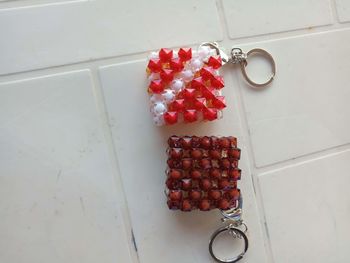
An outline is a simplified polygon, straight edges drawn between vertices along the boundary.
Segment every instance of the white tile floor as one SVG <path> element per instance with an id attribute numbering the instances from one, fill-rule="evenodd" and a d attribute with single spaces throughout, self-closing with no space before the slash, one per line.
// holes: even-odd
<path id="1" fill-rule="evenodd" d="M 197 0 L 169 2 L 157 0 L 149 1 L 119 1 L 107 0 L 85 1 L 20 0 L 16 1 L 0 1 L 0 197 L 0 263 L 81 262 L 139 262 L 143 263 L 166 262 L 212 262 L 206 248 L 210 233 L 221 224 L 217 212 L 184 214 L 167 211 L 164 198 L 165 140 L 171 134 L 199 134 L 237 135 L 243 154 L 241 164 L 243 179 L 240 185 L 245 197 L 244 217 L 249 226 L 250 249 L 242 262 L 271 262 L 275 263 L 300 262 L 349 262 L 350 228 L 347 223 L 350 213 L 350 201 L 347 187 L 349 183 L 350 97 L 348 86 L 350 45 L 350 6 L 346 0 L 309 0 L 280 3 L 266 0 L 263 4 L 255 1 Z M 253 91 L 243 81 L 238 69 L 225 68 L 227 109 L 222 120 L 210 123 L 161 128 L 153 127 L 149 114 L 144 70 L 148 51 L 162 47 L 195 46 L 200 42 L 218 40 L 227 50 L 238 45 L 247 50 L 253 47 L 263 47 L 273 54 L 277 63 L 277 77 L 271 86 L 261 91 Z M 266 71 L 265 62 L 254 58 L 248 69 L 254 77 L 262 79 Z"/>

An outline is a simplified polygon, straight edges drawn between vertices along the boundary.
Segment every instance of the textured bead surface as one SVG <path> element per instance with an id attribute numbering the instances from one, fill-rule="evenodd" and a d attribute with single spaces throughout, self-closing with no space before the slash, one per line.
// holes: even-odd
<path id="1" fill-rule="evenodd" d="M 207 46 L 200 46 L 197 51 L 190 48 L 180 48 L 178 51 L 164 48 L 150 54 L 147 66 L 148 91 L 150 96 L 151 111 L 153 115 L 153 120 L 156 125 L 170 125 L 180 122 L 191 123 L 199 120 L 208 121 L 212 121 L 222 117 L 221 110 L 226 107 L 224 99 L 221 95 L 220 91 L 224 86 L 223 78 L 219 74 L 218 70 L 221 66 L 221 57 L 217 55 L 215 50 Z M 159 106 L 154 105 L 159 103 L 164 103 L 167 111 L 164 112 Z"/>
<path id="2" fill-rule="evenodd" d="M 240 155 L 240 151 L 237 147 L 237 140 L 233 137 L 224 137 L 206 136 L 202 137 L 192 136 L 171 136 L 168 140 L 168 168 L 166 172 L 167 178 L 166 182 L 168 201 L 168 205 L 170 209 L 178 209 L 184 211 L 190 211 L 196 209 L 207 211 L 216 208 L 224 210 L 235 207 L 240 196 L 240 192 L 237 188 L 237 182 L 241 177 L 241 170 L 237 167 Z"/>

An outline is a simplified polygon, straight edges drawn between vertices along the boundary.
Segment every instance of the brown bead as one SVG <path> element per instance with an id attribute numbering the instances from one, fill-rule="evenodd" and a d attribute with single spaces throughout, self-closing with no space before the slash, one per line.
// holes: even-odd
<path id="1" fill-rule="evenodd" d="M 230 147 L 237 147 L 237 138 L 236 138 L 232 136 L 228 136 L 230 137 L 226 137 L 229 139 L 230 143 Z"/>
<path id="2" fill-rule="evenodd" d="M 229 148 L 231 144 L 229 139 L 227 137 L 224 137 L 220 138 L 220 146 L 223 148 Z"/>
<path id="3" fill-rule="evenodd" d="M 211 180 L 207 179 L 202 179 L 200 183 L 201 190 L 202 188 L 204 191 L 208 191 L 211 187 L 212 185 Z"/>
<path id="4" fill-rule="evenodd" d="M 168 140 L 168 145 L 171 147 L 178 147 L 179 145 L 179 137 L 177 136 L 171 136 Z"/>
<path id="5" fill-rule="evenodd" d="M 205 149 L 209 149 L 211 145 L 211 142 L 209 137 L 205 136 L 201 138 L 201 146 Z"/>
<path id="6" fill-rule="evenodd" d="M 237 168 L 235 168 L 230 170 L 229 171 L 229 177 L 232 179 L 236 181 L 240 179 L 241 179 L 241 170 Z"/>
<path id="7" fill-rule="evenodd" d="M 201 144 L 201 138 L 196 136 L 193 136 L 192 139 L 191 144 L 193 148 L 199 148 Z"/>
<path id="8" fill-rule="evenodd" d="M 215 200 L 216 200 L 220 199 L 222 195 L 221 191 L 217 190 L 213 190 L 209 191 L 208 195 L 210 199 Z"/>
<path id="9" fill-rule="evenodd" d="M 201 172 L 198 170 L 192 170 L 190 173 L 192 179 L 200 179 L 201 177 Z"/>
<path id="10" fill-rule="evenodd" d="M 227 191 L 227 195 L 231 198 L 229 199 L 238 200 L 240 196 L 240 192 L 239 190 L 235 188 L 236 189 L 231 189 Z"/>
<path id="11" fill-rule="evenodd" d="M 199 161 L 200 166 L 204 169 L 209 169 L 211 167 L 211 163 L 210 159 L 206 158 L 202 159 Z"/>
<path id="12" fill-rule="evenodd" d="M 170 148 L 169 150 L 169 154 L 168 154 L 170 158 L 176 159 L 180 159 L 182 157 L 183 151 L 181 148 Z"/>
<path id="13" fill-rule="evenodd" d="M 199 205 L 199 209 L 203 211 L 207 211 L 210 210 L 210 205 L 211 207 L 210 201 L 206 199 L 204 199 L 200 201 Z"/>
<path id="14" fill-rule="evenodd" d="M 236 148 L 232 148 L 234 149 L 229 149 L 228 152 L 228 156 L 237 160 L 241 159 L 240 158 L 240 156 L 241 152 L 240 149 Z"/>
<path id="15" fill-rule="evenodd" d="M 169 174 L 168 172 L 170 178 L 175 179 L 181 179 L 182 175 L 181 171 L 174 169 L 169 170 Z"/>
<path id="16" fill-rule="evenodd" d="M 218 203 L 218 208 L 223 209 L 221 210 L 225 210 L 229 209 L 230 204 L 228 200 L 224 199 L 221 199 Z"/>
<path id="17" fill-rule="evenodd" d="M 199 159 L 201 158 L 203 154 L 202 155 L 202 150 L 198 149 L 195 149 L 191 151 L 191 157 L 195 159 Z"/>
<path id="18" fill-rule="evenodd" d="M 190 179 L 183 179 L 182 182 L 182 189 L 185 190 L 190 190 L 192 187 L 192 180 Z"/>
<path id="19" fill-rule="evenodd" d="M 180 202 L 178 201 L 173 201 L 169 200 L 168 199 L 167 204 L 169 208 L 169 209 L 174 210 L 176 210 L 180 208 Z"/>
<path id="20" fill-rule="evenodd" d="M 202 192 L 198 190 L 191 190 L 189 193 L 189 197 L 193 200 L 199 200 L 201 198 L 202 194 Z"/>
<path id="21" fill-rule="evenodd" d="M 221 179 L 220 181 L 219 179 L 218 185 L 219 189 L 224 189 L 230 186 L 230 183 L 228 179 Z"/>
<path id="22" fill-rule="evenodd" d="M 215 136 L 211 136 L 211 147 L 214 148 L 219 148 L 220 146 L 220 142 L 219 138 Z"/>
<path id="23" fill-rule="evenodd" d="M 182 202 L 181 206 L 181 210 L 184 211 L 191 211 L 192 207 L 190 200 L 186 199 L 185 198 Z"/>
<path id="24" fill-rule="evenodd" d="M 229 169 L 231 166 L 231 161 L 229 159 L 225 158 L 223 158 L 222 160 L 221 158 L 220 164 L 221 168 L 225 169 Z"/>
<path id="25" fill-rule="evenodd" d="M 179 161 L 174 159 L 171 159 L 171 158 L 167 160 L 168 167 L 171 168 L 179 168 L 181 166 Z"/>
<path id="26" fill-rule="evenodd" d="M 167 189 L 174 190 L 180 189 L 181 185 L 179 180 L 176 180 L 169 178 L 166 181 L 166 186 L 169 188 Z"/>
<path id="27" fill-rule="evenodd" d="M 190 158 L 186 159 L 182 159 L 182 168 L 185 170 L 189 170 L 192 166 L 192 159 L 188 159 Z"/>
<path id="28" fill-rule="evenodd" d="M 221 157 L 221 151 L 219 150 L 210 150 L 209 152 L 209 156 L 213 159 L 220 159 Z"/>
<path id="29" fill-rule="evenodd" d="M 190 149 L 192 147 L 191 144 L 192 140 L 191 137 L 187 136 L 185 136 L 181 138 L 180 141 L 181 145 L 183 149 Z"/>
<path id="30" fill-rule="evenodd" d="M 177 201 L 182 199 L 182 191 L 180 190 L 171 190 L 169 194 L 169 199 L 173 201 Z"/>
<path id="31" fill-rule="evenodd" d="M 221 172 L 220 170 L 216 168 L 212 168 L 209 173 L 210 177 L 214 179 L 219 179 L 221 176 Z"/>

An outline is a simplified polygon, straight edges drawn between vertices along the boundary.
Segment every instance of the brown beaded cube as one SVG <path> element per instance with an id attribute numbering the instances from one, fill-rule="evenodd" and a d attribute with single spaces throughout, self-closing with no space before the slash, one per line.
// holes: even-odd
<path id="1" fill-rule="evenodd" d="M 240 158 L 240 149 L 237 148 L 237 139 L 234 137 L 224 137 L 206 136 L 202 137 L 192 136 L 171 136 L 168 140 L 169 147 L 167 151 L 168 157 L 167 164 L 168 164 L 166 185 L 167 187 L 167 203 L 170 209 L 186 211 L 190 211 L 196 209 L 207 211 L 216 208 L 226 210 L 237 206 L 237 201 L 240 196 L 240 191 L 237 187 L 237 182 L 241 176 L 241 171 L 238 167 L 238 162 Z"/>

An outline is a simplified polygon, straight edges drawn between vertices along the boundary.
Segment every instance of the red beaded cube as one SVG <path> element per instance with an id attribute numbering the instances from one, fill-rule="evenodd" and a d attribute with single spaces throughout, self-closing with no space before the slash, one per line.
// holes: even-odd
<path id="1" fill-rule="evenodd" d="M 225 100 L 220 91 L 224 86 L 223 78 L 219 73 L 218 69 L 222 66 L 222 61 L 216 50 L 208 46 L 200 46 L 196 51 L 189 48 L 181 48 L 177 51 L 163 48 L 160 51 L 151 53 L 147 66 L 148 84 L 148 91 L 150 95 L 151 112 L 153 116 L 154 123 L 159 126 L 175 124 L 179 122 L 191 123 L 199 120 L 210 121 L 220 118 L 222 115 L 222 110 L 226 107 Z"/>
<path id="2" fill-rule="evenodd" d="M 240 158 L 240 149 L 237 148 L 237 139 L 234 137 L 224 137 L 206 136 L 202 137 L 192 136 L 171 136 L 168 140 L 168 161 L 167 159 L 168 168 L 166 172 L 167 178 L 166 182 L 167 192 L 167 203 L 170 209 L 179 209 L 183 211 L 190 211 L 195 209 L 199 209 L 205 211 L 217 208 L 224 210 L 230 209 L 237 206 L 237 201 L 240 196 L 240 191 L 237 187 L 237 182 L 241 176 L 241 171 L 238 167 L 238 162 Z"/>

